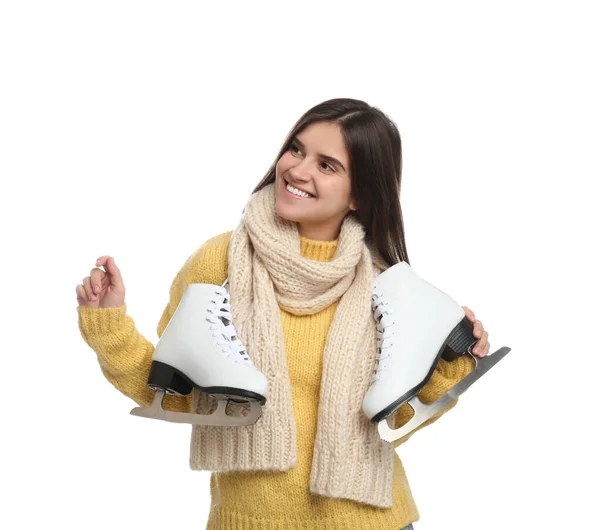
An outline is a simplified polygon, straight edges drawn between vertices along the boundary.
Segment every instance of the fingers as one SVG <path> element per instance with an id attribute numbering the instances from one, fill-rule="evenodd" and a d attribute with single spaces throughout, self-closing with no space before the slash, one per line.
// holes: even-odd
<path id="1" fill-rule="evenodd" d="M 481 338 L 476 344 L 472 351 L 476 355 L 480 357 L 484 357 L 489 350 L 489 343 L 487 342 L 488 336 L 488 332 L 484 330 L 481 334 Z"/>
<path id="2" fill-rule="evenodd" d="M 474 323 L 476 321 L 475 316 L 473 311 L 466 306 L 461 306 L 469 320 Z"/>
<path id="3" fill-rule="evenodd" d="M 116 265 L 112 256 L 100 256 L 96 262 L 96 267 L 104 266 L 104 267 L 108 274 L 108 278 L 111 284 L 115 286 L 122 286 L 123 282 L 120 270 Z"/>
<path id="4" fill-rule="evenodd" d="M 486 356 L 489 352 L 490 348 L 490 344 L 491 343 L 487 342 L 483 350 L 483 355 L 481 356 Z"/>
<path id="5" fill-rule="evenodd" d="M 116 265 L 112 256 L 100 256 L 96 262 L 96 267 L 91 269 L 90 276 L 83 278 L 82 283 L 76 287 L 77 300 L 79 305 L 90 305 L 90 302 L 95 302 L 101 299 L 105 295 L 104 290 L 110 286 L 114 287 L 118 294 L 121 290 L 124 294 L 124 287 L 120 271 Z M 98 267 L 104 266 L 105 271 Z"/>
<path id="6" fill-rule="evenodd" d="M 86 305 L 88 298 L 84 288 L 83 285 L 79 284 L 76 288 L 77 299 L 78 305 Z"/>
<path id="7" fill-rule="evenodd" d="M 103 279 L 108 274 L 98 268 L 91 269 L 90 278 L 91 287 L 94 294 L 98 294 L 101 292 L 103 284 Z"/>
<path id="8" fill-rule="evenodd" d="M 97 298 L 92 291 L 91 280 L 90 276 L 87 276 L 82 280 L 83 284 L 83 288 L 85 292 L 87 299 L 91 301 L 95 301 Z"/>
<path id="9" fill-rule="evenodd" d="M 473 325 L 473 335 L 479 339 L 472 349 L 473 354 L 481 358 L 482 357 L 486 356 L 489 351 L 490 347 L 487 341 L 488 337 L 488 332 L 484 330 L 483 326 L 480 320 L 476 319 L 473 311 L 466 306 L 461 306 L 467 317 Z"/>

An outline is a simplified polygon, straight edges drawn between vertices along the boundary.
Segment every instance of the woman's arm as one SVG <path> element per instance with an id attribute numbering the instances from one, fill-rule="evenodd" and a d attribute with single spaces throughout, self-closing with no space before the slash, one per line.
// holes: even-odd
<path id="1" fill-rule="evenodd" d="M 135 401 L 140 406 L 149 406 L 154 399 L 154 391 L 148 387 L 147 382 L 152 362 L 154 345 L 139 333 L 132 318 L 126 314 L 126 302 L 122 307 L 110 308 L 92 308 L 85 306 L 78 306 L 79 326 L 81 334 L 85 341 L 96 353 L 103 374 L 118 390 Z M 190 283 L 209 283 L 221 285 L 226 278 L 228 265 L 227 260 L 228 245 L 232 231 L 228 231 L 214 237 L 205 242 L 188 258 L 171 283 L 169 301 L 162 313 L 157 328 L 157 333 L 160 338 L 178 306 L 185 290 Z M 163 409 L 191 413 L 193 392 L 186 396 L 166 394 L 163 401 Z"/>
<path id="2" fill-rule="evenodd" d="M 88 345 L 95 351 L 102 373 L 110 383 L 122 393 L 132 399 L 140 406 L 149 406 L 153 399 L 154 391 L 147 386 L 154 347 L 136 328 L 134 321 L 126 312 L 126 302 L 123 306 L 114 308 L 91 308 L 82 305 L 78 307 L 80 333 Z M 191 407 L 191 394 L 187 396 L 166 395 L 162 405 L 166 410 L 189 411 Z M 169 303 L 164 313 L 170 313 L 172 301 Z"/>

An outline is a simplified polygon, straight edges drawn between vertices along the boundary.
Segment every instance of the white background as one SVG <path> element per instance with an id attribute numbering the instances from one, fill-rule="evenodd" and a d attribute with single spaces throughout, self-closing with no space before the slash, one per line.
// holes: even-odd
<path id="1" fill-rule="evenodd" d="M 249 193 L 265 174 L 290 127 L 311 106 L 334 97 L 360 98 L 388 113 L 401 131 L 404 159 L 402 201 L 409 257 L 416 272 L 475 312 L 489 333 L 492 352 L 507 344 L 513 351 L 460 398 L 457 408 L 399 448 L 421 516 L 415 530 L 460 530 L 592 528 L 597 523 L 598 465 L 597 407 L 598 355 L 598 215 L 599 141 L 598 20 L 591 1 L 431 2 L 225 2 L 30 2 L 22 0 L 0 4 L 0 150 L 2 257 L 2 384 L 4 396 L 1 447 L 3 493 L 0 525 L 4 528 L 205 528 L 209 505 L 209 472 L 193 472 L 188 468 L 190 427 L 129 416 L 133 403 L 102 376 L 95 354 L 78 331 L 75 289 L 104 253 L 114 256 L 126 282 L 128 311 L 142 334 L 156 345 L 156 326 L 167 301 L 170 282 L 187 257 L 207 239 L 235 227 Z"/>

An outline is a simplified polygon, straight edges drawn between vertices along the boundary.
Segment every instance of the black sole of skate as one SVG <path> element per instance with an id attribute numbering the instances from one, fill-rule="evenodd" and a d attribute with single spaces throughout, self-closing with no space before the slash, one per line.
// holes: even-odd
<path id="1" fill-rule="evenodd" d="M 471 348 L 479 341 L 473 334 L 474 327 L 466 315 L 453 329 L 444 342 L 439 351 L 426 377 L 423 381 L 400 397 L 370 419 L 374 423 L 378 423 L 392 414 L 425 386 L 431 377 L 441 357 L 447 361 L 452 361 L 464 354 L 469 353 Z"/>
<path id="2" fill-rule="evenodd" d="M 265 397 L 254 392 L 236 388 L 221 386 L 202 387 L 197 385 L 182 372 L 167 364 L 157 361 L 152 361 L 151 369 L 148 380 L 148 386 L 154 390 L 163 390 L 168 393 L 183 396 L 189 395 L 195 386 L 199 390 L 205 393 L 227 395 L 232 402 L 243 403 L 256 401 L 263 405 L 267 402 Z"/>

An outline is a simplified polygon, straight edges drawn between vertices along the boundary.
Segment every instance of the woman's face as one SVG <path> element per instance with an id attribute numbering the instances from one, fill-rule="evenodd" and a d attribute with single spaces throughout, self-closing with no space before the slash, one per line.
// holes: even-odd
<path id="1" fill-rule="evenodd" d="M 281 157 L 276 166 L 276 213 L 281 217 L 298 223 L 299 234 L 310 239 L 328 241 L 337 239 L 343 219 L 350 210 L 356 210 L 355 204 L 351 197 L 351 183 L 349 169 L 349 157 L 338 125 L 327 122 L 312 123 L 293 139 L 288 150 Z M 285 190 L 288 183 L 313 195 L 309 198 L 300 197 Z"/>

